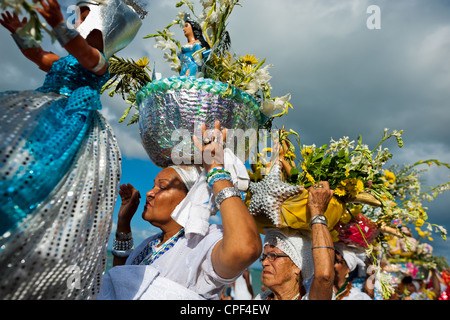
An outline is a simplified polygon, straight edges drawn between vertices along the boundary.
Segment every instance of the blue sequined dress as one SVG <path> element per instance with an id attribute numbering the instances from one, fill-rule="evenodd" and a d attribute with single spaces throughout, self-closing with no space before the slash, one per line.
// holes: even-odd
<path id="1" fill-rule="evenodd" d="M 202 49 L 200 42 L 199 40 L 193 44 L 186 44 L 181 47 L 181 52 L 177 53 L 180 60 L 181 66 L 180 76 L 196 76 L 197 71 L 198 67 L 197 63 L 194 58 L 194 53 Z M 203 63 L 209 55 L 211 50 L 207 50 L 201 53 Z"/>
<path id="2" fill-rule="evenodd" d="M 57 60 L 47 75 L 44 84 L 36 90 L 0 92 L 0 274 L 0 299 L 90 299 L 99 291 L 106 262 L 106 247 L 110 235 L 113 213 L 121 171 L 121 156 L 115 136 L 110 126 L 98 111 L 101 107 L 100 90 L 109 77 L 108 72 L 102 76 L 96 76 L 81 66 L 72 55 Z"/>

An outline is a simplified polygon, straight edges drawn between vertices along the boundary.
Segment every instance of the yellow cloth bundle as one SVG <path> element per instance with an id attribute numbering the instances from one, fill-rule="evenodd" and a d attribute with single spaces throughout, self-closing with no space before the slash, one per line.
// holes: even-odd
<path id="1" fill-rule="evenodd" d="M 289 227 L 295 229 L 310 230 L 309 224 L 311 217 L 310 213 L 307 207 L 308 191 L 304 190 L 302 193 L 291 197 L 284 201 L 280 209 L 279 221 L 271 221 L 268 217 L 260 215 L 255 217 L 255 219 L 259 232 L 262 233 L 264 228 L 274 227 L 283 228 Z M 330 201 L 327 209 L 324 214 L 327 219 L 329 230 L 333 229 L 340 219 L 346 208 L 345 204 L 337 199 L 335 196 Z"/>

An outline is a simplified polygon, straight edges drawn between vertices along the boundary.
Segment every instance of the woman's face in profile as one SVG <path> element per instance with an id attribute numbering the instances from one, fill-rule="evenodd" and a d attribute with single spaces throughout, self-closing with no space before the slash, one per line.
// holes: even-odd
<path id="1" fill-rule="evenodd" d="M 186 22 L 184 27 L 183 30 L 185 37 L 189 39 L 188 40 L 192 38 L 193 36 L 193 32 L 192 27 L 190 23 Z"/>
<path id="2" fill-rule="evenodd" d="M 80 10 L 78 20 L 75 21 L 75 27 L 78 27 L 86 18 L 89 15 L 90 11 L 89 7 L 85 6 L 82 6 L 78 9 Z"/>
<path id="3" fill-rule="evenodd" d="M 270 289 L 276 287 L 283 286 L 284 283 L 290 282 L 297 277 L 300 270 L 292 261 L 289 257 L 279 257 L 270 262 L 268 258 L 262 261 L 262 265 L 263 269 L 262 274 L 262 280 L 265 286 Z M 284 252 L 278 248 L 267 244 L 264 248 L 264 254 L 266 255 L 270 252 L 274 252 L 284 254 Z"/>
<path id="4" fill-rule="evenodd" d="M 175 170 L 171 168 L 164 168 L 155 178 L 153 187 L 146 195 L 146 202 L 142 216 L 144 220 L 149 222 L 156 227 L 166 224 L 172 220 L 171 214 L 176 207 L 187 195 L 187 189 L 179 176 Z"/>

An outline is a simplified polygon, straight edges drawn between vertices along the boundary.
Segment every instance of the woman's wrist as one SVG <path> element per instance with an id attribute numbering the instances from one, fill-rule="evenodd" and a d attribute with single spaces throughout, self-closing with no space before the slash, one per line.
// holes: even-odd
<path id="1" fill-rule="evenodd" d="M 116 230 L 116 233 L 121 233 L 126 234 L 131 233 L 131 225 L 129 221 L 122 221 L 119 219 Z"/>
<path id="2" fill-rule="evenodd" d="M 328 229 L 328 223 L 327 219 L 324 215 L 320 214 L 315 214 L 317 215 L 312 216 L 310 222 L 310 229 L 312 229 L 312 226 L 316 224 L 322 224 L 326 226 Z"/>

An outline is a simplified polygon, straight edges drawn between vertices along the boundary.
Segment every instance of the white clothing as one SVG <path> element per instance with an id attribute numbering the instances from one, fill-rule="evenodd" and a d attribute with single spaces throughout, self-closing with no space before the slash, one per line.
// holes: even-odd
<path id="1" fill-rule="evenodd" d="M 350 291 L 349 295 L 348 295 L 340 300 L 373 300 L 370 296 L 363 292 L 358 288 L 356 287 L 352 287 L 352 288 Z"/>
<path id="2" fill-rule="evenodd" d="M 97 299 L 159 299 L 220 299 L 224 285 L 233 283 L 238 276 L 230 279 L 225 279 L 221 277 L 214 271 L 211 259 L 211 254 L 214 247 L 223 237 L 223 230 L 221 225 L 210 225 L 205 236 L 194 235 L 189 238 L 181 237 L 175 245 L 153 262 L 151 266 L 141 265 L 131 265 L 136 256 L 142 251 L 149 242 L 157 238 L 158 234 L 148 238 L 139 245 L 128 258 L 125 266 L 114 267 L 104 276 L 102 289 Z M 170 287 L 170 291 L 164 292 Z M 168 287 L 167 283 L 172 283 Z"/>
<path id="3" fill-rule="evenodd" d="M 252 300 L 252 295 L 250 291 L 248 290 L 247 283 L 243 275 L 240 275 L 236 280 L 232 287 L 231 292 L 231 297 L 235 300 Z M 249 275 L 250 286 L 251 284 L 251 276 Z"/>

